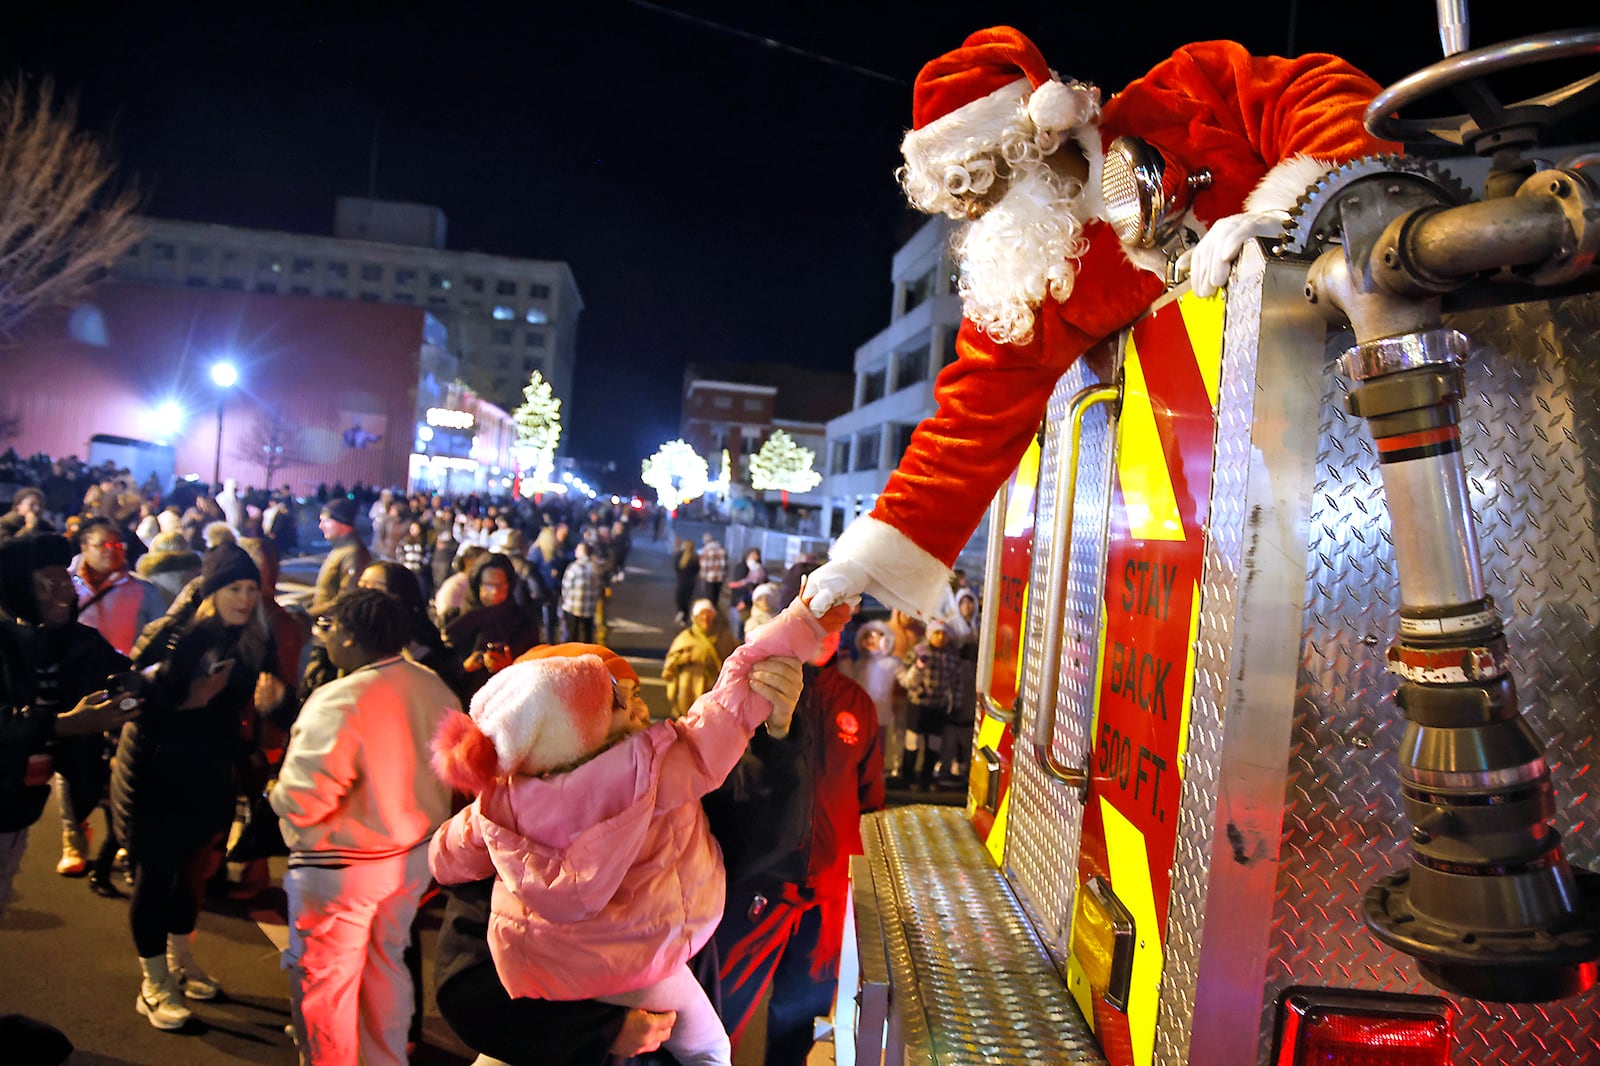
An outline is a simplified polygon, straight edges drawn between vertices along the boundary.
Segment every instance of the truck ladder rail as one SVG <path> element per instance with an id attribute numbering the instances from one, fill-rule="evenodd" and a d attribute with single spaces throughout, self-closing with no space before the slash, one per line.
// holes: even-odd
<path id="1" fill-rule="evenodd" d="M 1045 587 L 1050 592 L 1043 635 L 1044 661 L 1041 676 L 1040 704 L 1029 735 L 1037 763 L 1053 779 L 1070 786 L 1086 799 L 1089 780 L 1088 769 L 1069 766 L 1054 758 L 1053 747 L 1061 668 L 1061 647 L 1066 609 L 1067 572 L 1070 562 L 1079 458 L 1084 416 L 1090 408 L 1102 404 L 1113 404 L 1111 415 L 1115 417 L 1122 395 L 1121 383 L 1090 385 L 1078 391 L 1070 400 L 1067 412 L 1070 432 L 1068 449 L 1057 457 L 1055 472 L 1055 505 Z M 1085 768 L 1089 752 L 1085 752 Z"/>

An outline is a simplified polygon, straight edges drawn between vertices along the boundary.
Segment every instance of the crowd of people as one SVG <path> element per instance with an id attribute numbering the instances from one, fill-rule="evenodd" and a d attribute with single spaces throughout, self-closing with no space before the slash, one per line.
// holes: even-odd
<path id="1" fill-rule="evenodd" d="M 692 619 L 666 659 L 675 698 L 670 716 L 652 724 L 634 668 L 602 645 L 605 593 L 626 569 L 631 523 L 603 508 L 570 515 L 508 505 L 460 508 L 434 497 L 377 493 L 364 516 L 348 493 L 323 500 L 317 524 L 327 548 L 307 610 L 278 603 L 281 528 L 261 518 L 315 501 L 268 497 L 254 515 L 196 490 L 178 506 L 109 469 L 85 471 L 96 495 L 55 510 L 36 484 L 17 486 L 0 528 L 0 914 L 34 827 L 54 798 L 63 825 L 59 875 L 85 878 L 96 895 L 128 898 L 130 935 L 140 967 L 135 1011 L 157 1030 L 190 1029 L 194 1003 L 223 996 L 226 981 L 195 936 L 198 916 L 213 893 L 252 898 L 271 882 L 267 857 L 238 850 L 265 795 L 287 851 L 289 1030 L 305 1063 L 403 1062 L 421 1027 L 416 917 L 427 894 L 443 887 L 446 910 L 435 963 L 440 1010 L 485 1062 L 596 1062 L 668 1048 L 678 1062 L 725 1062 L 769 991 L 766 1062 L 804 1063 L 837 984 L 850 854 L 860 849 L 859 816 L 884 804 L 882 716 L 862 685 L 851 610 L 838 607 L 819 623 L 798 595 L 806 563 L 770 576 L 755 551 L 733 565 L 712 535 L 698 548 Z M 175 510 L 177 525 L 141 529 L 142 519 Z"/>
<path id="2" fill-rule="evenodd" d="M 848 625 L 840 669 L 870 695 L 883 741 L 884 770 L 890 787 L 915 791 L 963 787 L 970 765 L 971 734 L 975 716 L 979 598 L 960 569 L 952 575 L 950 594 L 937 616 L 925 622 L 892 608 L 883 620 L 854 616 Z M 723 663 L 748 630 L 770 619 L 794 594 L 784 590 L 783 574 L 769 574 L 758 548 L 750 548 L 730 569 L 727 550 L 707 531 L 698 547 L 687 538 L 678 539 L 673 554 L 680 630 L 669 647 L 663 667 L 669 705 L 677 714 L 688 708 L 716 678 Z M 729 596 L 725 610 L 721 603 L 725 584 Z"/>

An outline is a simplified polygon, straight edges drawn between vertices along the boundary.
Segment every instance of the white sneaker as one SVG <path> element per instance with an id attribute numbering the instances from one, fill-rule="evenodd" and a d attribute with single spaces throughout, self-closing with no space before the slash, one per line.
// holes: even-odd
<path id="1" fill-rule="evenodd" d="M 169 956 L 169 967 L 175 987 L 188 999 L 201 1000 L 214 1000 L 222 993 L 222 985 L 191 960 L 186 964 L 180 964 Z"/>
<path id="2" fill-rule="evenodd" d="M 154 1028 L 165 1030 L 176 1030 L 187 1024 L 193 1015 L 178 997 L 174 988 L 168 983 L 155 983 L 144 979 L 136 1004 L 137 1011 L 146 1017 Z"/>

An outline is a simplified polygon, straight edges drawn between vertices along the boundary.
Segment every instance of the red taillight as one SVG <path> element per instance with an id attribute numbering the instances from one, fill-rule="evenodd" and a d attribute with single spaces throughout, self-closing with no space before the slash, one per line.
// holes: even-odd
<path id="1" fill-rule="evenodd" d="M 1353 990 L 1297 988 L 1284 991 L 1280 999 L 1275 1066 L 1449 1066 L 1454 1008 L 1439 997 L 1391 995 Z"/>

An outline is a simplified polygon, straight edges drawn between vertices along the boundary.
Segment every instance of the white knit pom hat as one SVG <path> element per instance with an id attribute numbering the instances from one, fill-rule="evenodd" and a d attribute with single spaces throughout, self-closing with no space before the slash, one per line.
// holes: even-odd
<path id="1" fill-rule="evenodd" d="M 573 658 L 543 658 L 518 662 L 499 671 L 471 700 L 471 717 L 494 745 L 502 772 L 537 775 L 574 763 L 600 750 L 610 735 L 613 695 L 612 677 L 599 657 L 588 654 Z"/>

